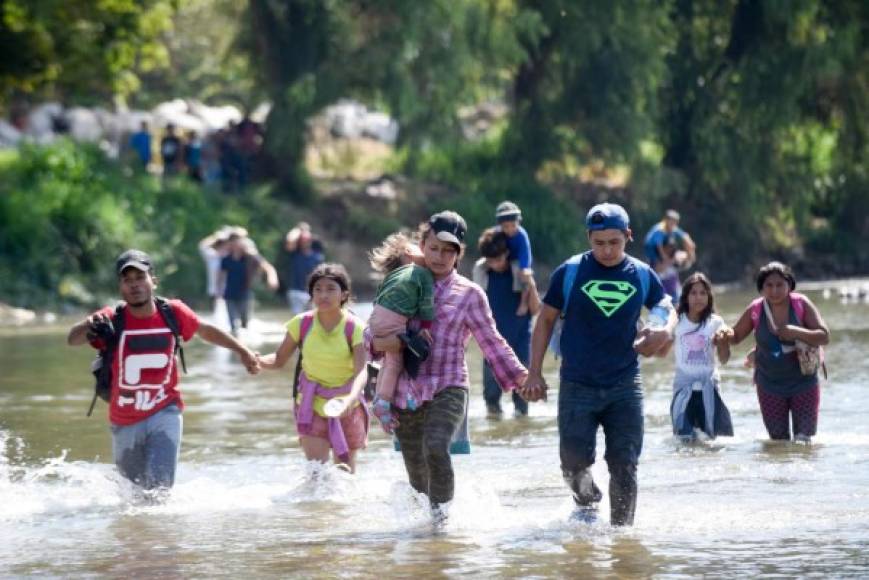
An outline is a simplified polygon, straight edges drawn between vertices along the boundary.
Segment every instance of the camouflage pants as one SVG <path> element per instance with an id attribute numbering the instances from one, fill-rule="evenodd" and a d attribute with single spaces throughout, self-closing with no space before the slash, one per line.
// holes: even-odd
<path id="1" fill-rule="evenodd" d="M 454 474 L 449 451 L 451 438 L 463 421 L 469 392 L 462 387 L 448 387 L 436 395 L 432 401 L 427 402 L 415 411 L 398 409 L 398 425 L 396 432 L 411 486 L 416 490 L 427 495 L 433 505 L 449 502 L 454 496 Z"/>

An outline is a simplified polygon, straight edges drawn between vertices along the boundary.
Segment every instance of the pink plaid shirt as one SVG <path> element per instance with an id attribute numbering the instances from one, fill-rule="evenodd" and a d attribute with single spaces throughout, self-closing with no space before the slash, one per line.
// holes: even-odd
<path id="1" fill-rule="evenodd" d="M 436 394 L 447 387 L 469 387 L 469 375 L 465 357 L 466 348 L 472 334 L 499 383 L 507 391 L 517 388 L 524 381 L 527 371 L 506 341 L 497 330 L 486 295 L 478 285 L 453 271 L 447 278 L 435 281 L 434 301 L 435 317 L 431 330 L 434 342 L 429 357 L 421 366 L 416 379 L 410 379 L 406 373 L 402 373 L 396 393 L 395 404 L 402 408 L 406 406 L 406 395 L 411 394 L 419 404 L 433 399 Z"/>

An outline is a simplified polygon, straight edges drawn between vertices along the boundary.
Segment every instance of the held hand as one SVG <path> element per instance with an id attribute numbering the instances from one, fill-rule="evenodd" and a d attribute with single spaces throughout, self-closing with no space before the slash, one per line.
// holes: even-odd
<path id="1" fill-rule="evenodd" d="M 267 369 L 272 368 L 275 362 L 276 354 L 274 353 L 267 355 L 261 355 L 258 353 L 256 353 L 256 357 L 260 368 L 265 368 Z"/>
<path id="2" fill-rule="evenodd" d="M 379 421 L 384 432 L 391 435 L 393 434 L 396 427 L 398 427 L 399 423 L 393 412 L 392 406 L 389 401 L 382 399 L 377 395 L 372 403 L 372 413 Z"/>
<path id="3" fill-rule="evenodd" d="M 645 327 L 638 333 L 638 337 L 634 343 L 634 348 L 636 352 L 645 357 L 651 357 L 663 347 L 670 338 L 669 332 L 663 328 L 655 328 Z"/>
<path id="4" fill-rule="evenodd" d="M 248 349 L 244 349 L 240 354 L 242 363 L 246 368 L 248 373 L 252 375 L 258 374 L 260 370 L 260 362 L 258 353 L 254 353 Z"/>
<path id="5" fill-rule="evenodd" d="M 522 387 L 517 390 L 518 394 L 526 401 L 533 402 L 547 399 L 547 391 L 548 387 L 544 378 L 538 373 L 529 373 Z"/>
<path id="6" fill-rule="evenodd" d="M 419 332 L 419 336 L 420 336 L 425 340 L 427 341 L 429 345 L 433 345 L 433 338 L 429 330 L 430 329 L 421 329 Z"/>
<path id="7" fill-rule="evenodd" d="M 713 344 L 717 346 L 719 344 L 723 342 L 728 342 L 734 337 L 734 332 L 732 328 L 728 327 L 723 327 L 716 332 L 713 337 Z"/>

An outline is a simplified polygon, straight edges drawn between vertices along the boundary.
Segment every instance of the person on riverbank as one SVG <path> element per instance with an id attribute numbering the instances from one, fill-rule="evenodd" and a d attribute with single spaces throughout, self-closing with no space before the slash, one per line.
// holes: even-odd
<path id="1" fill-rule="evenodd" d="M 214 312 L 218 307 L 218 303 L 222 301 L 220 289 L 220 275 L 223 257 L 228 253 L 229 237 L 233 230 L 227 226 L 208 235 L 199 242 L 198 248 L 206 269 L 206 290 Z M 241 230 L 245 235 L 247 230 Z"/>
<path id="2" fill-rule="evenodd" d="M 663 219 L 649 230 L 644 241 L 644 249 L 648 262 L 659 276 L 667 293 L 675 304 L 679 302 L 681 288 L 679 276 L 679 269 L 689 267 L 696 260 L 696 245 L 690 235 L 679 227 L 680 215 L 677 211 L 671 209 L 666 211 Z"/>
<path id="3" fill-rule="evenodd" d="M 227 254 L 221 259 L 221 270 L 219 278 L 219 286 L 222 290 L 232 334 L 236 334 L 239 327 L 246 329 L 249 322 L 253 298 L 252 284 L 261 272 L 265 275 L 267 285 L 272 291 L 278 288 L 277 273 L 272 265 L 259 254 L 254 243 L 246 234 L 245 230 L 236 229 L 229 234 L 227 246 Z"/>
<path id="4" fill-rule="evenodd" d="M 346 307 L 351 295 L 351 279 L 341 264 L 324 263 L 318 266 L 310 275 L 308 282 L 309 294 L 315 309 L 295 316 L 286 324 L 287 332 L 277 352 L 257 358 L 264 369 L 281 369 L 296 349 L 301 350 L 294 388 L 294 412 L 300 444 L 307 460 L 327 463 L 331 452 L 336 463 L 346 465 L 349 472 L 355 472 L 357 451 L 366 447 L 369 418 L 361 394 L 365 381 L 353 380 L 366 371 L 366 355 L 363 343 L 364 323 L 352 314 Z"/>
<path id="5" fill-rule="evenodd" d="M 478 247 L 481 257 L 475 264 L 472 277 L 474 282 L 481 286 L 486 293 L 498 331 L 507 341 L 523 365 L 527 365 L 529 360 L 532 317 L 538 313 L 542 306 L 533 277 L 529 278 L 527 312 L 522 315 L 517 314 L 522 298 L 522 292 L 516 290 L 515 280 L 517 273 L 509 261 L 508 239 L 505 233 L 495 228 L 487 228 L 479 238 Z M 502 393 L 488 363 L 483 362 L 484 398 L 489 418 L 499 418 L 503 413 L 500 402 Z M 528 415 L 528 404 L 514 389 L 512 396 L 515 417 Z"/>
<path id="6" fill-rule="evenodd" d="M 115 308 L 106 306 L 71 327 L 66 342 L 74 346 L 88 343 L 100 350 L 110 349 L 111 358 L 111 377 L 109 409 L 114 460 L 120 474 L 145 490 L 161 493 L 173 487 L 182 437 L 182 413 L 184 406 L 178 386 L 179 380 L 176 357 L 180 340 L 189 341 L 195 334 L 207 342 L 232 350 L 238 354 L 250 374 L 260 371 L 256 356 L 236 339 L 202 320 L 181 300 L 159 300 L 154 293 L 158 283 L 151 258 L 143 252 L 129 249 L 117 258 L 115 269 L 124 304 Z"/>
<path id="7" fill-rule="evenodd" d="M 372 340 L 401 335 L 408 337 L 408 322 L 412 319 L 417 319 L 423 340 L 432 343 L 430 330 L 434 316 L 434 304 L 433 300 L 434 280 L 432 272 L 425 267 L 425 259 L 417 241 L 400 231 L 390 235 L 376 248 L 369 253 L 371 268 L 385 276 L 377 290 L 369 323 Z M 396 423 L 390 409 L 396 402 L 396 394 L 402 401 L 402 407 L 415 408 L 415 401 L 408 400 L 406 392 L 396 393 L 399 377 L 404 368 L 402 352 L 386 351 L 376 381 L 376 394 L 372 407 L 385 432 L 392 434 Z"/>
<path id="8" fill-rule="evenodd" d="M 163 176 L 166 177 L 176 175 L 179 171 L 182 149 L 182 144 L 180 138 L 176 135 L 175 124 L 169 123 L 166 127 L 166 132 L 160 143 L 160 149 L 161 159 L 163 166 Z"/>
<path id="9" fill-rule="evenodd" d="M 520 294 L 520 301 L 515 312 L 516 316 L 524 316 L 528 313 L 531 289 L 534 284 L 532 267 L 533 261 L 530 239 L 525 229 L 521 226 L 522 216 L 520 208 L 514 203 L 509 201 L 504 201 L 497 206 L 496 211 L 497 228 L 506 235 L 508 250 L 508 260 L 513 271 L 513 277 L 514 290 Z"/>
<path id="10" fill-rule="evenodd" d="M 292 314 L 296 314 L 306 311 L 310 305 L 310 298 L 307 286 L 308 277 L 315 268 L 324 262 L 324 256 L 322 246 L 312 233 L 310 226 L 307 222 L 300 222 L 287 233 L 284 242 L 284 253 L 281 261 L 283 265 L 282 272 L 286 298 Z"/>
<path id="11" fill-rule="evenodd" d="M 676 370 L 673 385 L 673 398 L 671 404 L 671 417 L 674 435 L 686 441 L 694 441 L 698 430 L 713 440 L 717 436 L 733 436 L 733 428 L 730 414 L 720 395 L 720 376 L 716 356 L 721 364 L 726 364 L 730 357 L 729 339 L 733 332 L 715 311 L 714 297 L 711 281 L 702 273 L 697 272 L 689 276 L 683 285 L 677 310 L 678 320 L 674 333 L 675 357 Z M 666 352 L 659 353 L 662 357 Z"/>
<path id="12" fill-rule="evenodd" d="M 522 388 L 528 373 L 505 340 L 498 332 L 485 294 L 479 286 L 457 273 L 457 265 L 464 251 L 464 240 L 467 230 L 465 220 L 453 210 L 435 214 L 419 228 L 420 243 L 426 266 L 433 274 L 435 316 L 431 331 L 433 341 L 430 357 L 421 364 L 417 377 L 413 380 L 405 373 L 401 374 L 399 390 L 406 390 L 416 402 L 416 409 L 401 407 L 401 401 L 397 401 L 395 409 L 398 423 L 395 430 L 411 486 L 417 491 L 427 496 L 436 522 L 442 522 L 446 516 L 446 504 L 453 499 L 455 485 L 453 468 L 449 452 L 451 439 L 465 419 L 468 398 L 469 378 L 465 355 L 466 343 L 473 336 L 504 390 Z M 403 343 L 396 337 L 371 341 L 376 351 L 399 351 Z"/>
<path id="13" fill-rule="evenodd" d="M 130 148 L 134 151 L 143 170 L 147 171 L 150 164 L 152 155 L 152 139 L 147 121 L 141 121 L 139 130 L 132 134 L 129 141 Z"/>
<path id="14" fill-rule="evenodd" d="M 637 467 L 643 443 L 643 392 L 638 355 L 651 356 L 660 350 L 670 338 L 676 323 L 675 312 L 657 275 L 644 263 L 626 254 L 625 247 L 632 238 L 627 211 L 619 205 L 604 202 L 591 208 L 584 220 L 591 249 L 568 260 L 554 271 L 532 334 L 530 374 L 525 386 L 526 394 L 533 400 L 543 395 L 547 387 L 542 371 L 544 356 L 557 322 L 561 320 L 559 343 L 562 356 L 558 408 L 561 468 L 565 481 L 572 490 L 578 519 L 593 520 L 602 494 L 592 479 L 591 468 L 594 461 L 598 426 L 603 426 L 606 444 L 605 456 L 610 474 L 609 494 L 612 525 L 633 525 L 637 499 Z M 637 324 L 644 305 L 659 322 L 638 332 Z"/>
<path id="15" fill-rule="evenodd" d="M 790 268 L 779 262 L 771 262 L 759 270 L 756 279 L 756 287 L 761 296 L 750 304 L 742 314 L 733 329 L 732 344 L 738 344 L 753 332 L 755 336 L 756 346 L 750 355 L 753 360 L 755 385 L 763 421 L 771 440 L 790 440 L 792 423 L 794 441 L 809 442 L 816 433 L 819 413 L 820 395 L 817 361 L 823 358 L 819 348 L 830 343 L 830 332 L 817 307 L 805 296 L 795 292 L 796 280 Z M 801 364 L 799 349 L 814 350 L 815 364 Z"/>

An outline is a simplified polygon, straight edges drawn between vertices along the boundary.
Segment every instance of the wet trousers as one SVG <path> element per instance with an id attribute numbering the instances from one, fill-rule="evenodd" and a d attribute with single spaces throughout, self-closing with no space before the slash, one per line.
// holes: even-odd
<path id="1" fill-rule="evenodd" d="M 818 384 L 798 394 L 788 397 L 772 394 L 757 385 L 757 393 L 764 424 L 772 440 L 790 440 L 790 420 L 792 419 L 794 436 L 815 436 L 817 428 L 820 400 L 820 388 Z"/>
<path id="2" fill-rule="evenodd" d="M 111 425 L 113 456 L 119 472 L 127 479 L 147 490 L 162 488 L 169 488 L 173 487 L 180 449 L 183 427 L 183 418 L 180 410 L 174 403 L 170 405 L 144 420 L 131 425 Z"/>
<path id="3" fill-rule="evenodd" d="M 559 393 L 558 415 L 561 467 L 564 480 L 570 488 L 577 506 L 590 507 L 599 502 L 602 496 L 591 475 L 591 467 L 595 461 L 597 431 L 599 426 L 603 427 L 606 447 L 605 455 L 610 475 L 609 491 L 612 525 L 633 525 L 637 499 L 637 466 L 643 443 L 643 397 L 641 379 L 637 376 L 621 383 L 603 388 L 566 381 L 561 382 Z"/>
<path id="4" fill-rule="evenodd" d="M 417 491 L 428 496 L 433 506 L 452 501 L 454 494 L 454 474 L 449 451 L 451 439 L 463 421 L 468 397 L 467 389 L 460 387 L 449 387 L 436 394 L 432 400 L 426 402 L 415 410 L 397 409 L 399 425 L 395 432 L 398 439 L 411 486 Z"/>

